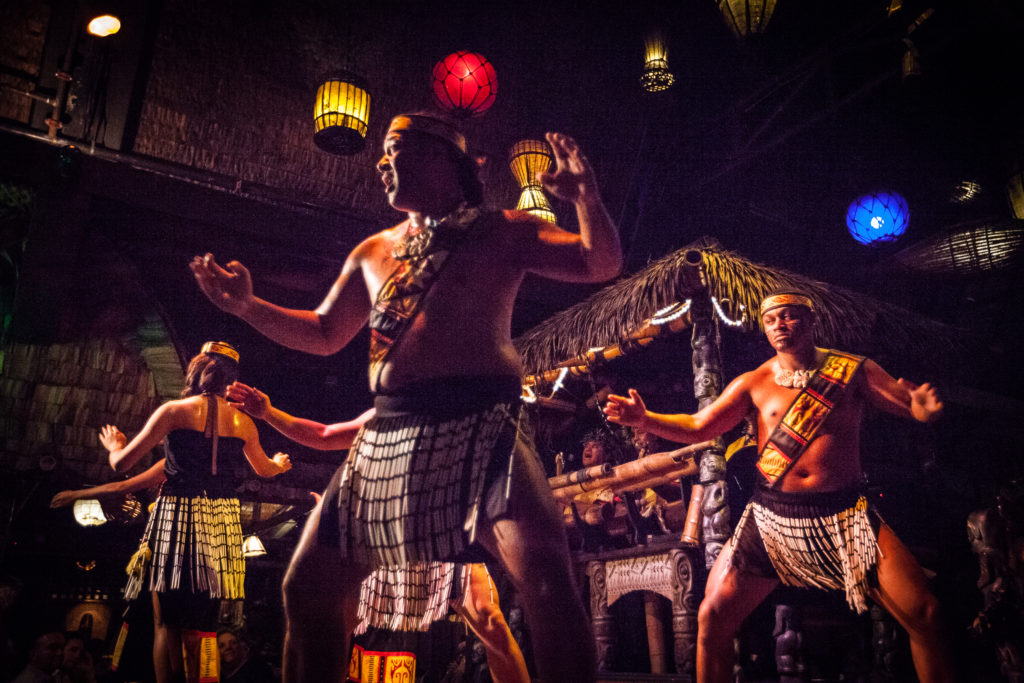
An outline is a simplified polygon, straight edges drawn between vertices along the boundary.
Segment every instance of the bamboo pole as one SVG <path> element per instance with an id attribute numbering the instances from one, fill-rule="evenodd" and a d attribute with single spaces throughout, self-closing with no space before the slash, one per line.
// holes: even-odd
<path id="1" fill-rule="evenodd" d="M 596 476 L 561 486 L 552 485 L 552 480 L 562 481 L 558 476 L 548 480 L 552 486 L 552 493 L 556 500 L 567 502 L 577 495 L 589 491 L 604 488 L 610 488 L 615 492 L 646 488 L 655 483 L 666 483 L 680 477 L 689 476 L 697 472 L 697 467 L 693 459 L 694 455 L 710 447 L 713 442 L 702 442 L 669 452 L 654 454 L 613 467 L 609 474 Z"/>

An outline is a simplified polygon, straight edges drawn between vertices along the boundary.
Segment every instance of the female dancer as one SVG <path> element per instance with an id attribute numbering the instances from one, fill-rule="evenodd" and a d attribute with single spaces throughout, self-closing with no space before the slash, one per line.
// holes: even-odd
<path id="1" fill-rule="evenodd" d="M 198 675 L 198 647 L 191 647 L 183 657 L 182 638 L 184 629 L 214 630 L 220 599 L 243 599 L 244 565 L 239 502 L 235 495 L 235 467 L 245 460 L 260 477 L 276 476 L 291 468 L 289 457 L 281 452 L 269 459 L 261 447 L 254 421 L 225 400 L 226 387 L 238 377 L 238 352 L 226 342 L 208 342 L 190 362 L 181 399 L 162 404 L 131 442 L 114 426 L 105 425 L 99 438 L 109 452 L 110 465 L 119 472 L 129 468 L 164 439 L 166 482 L 151 514 L 140 549 L 142 556 L 152 553 L 148 571 L 132 573 L 126 590 L 125 599 L 134 599 L 142 589 L 143 577 L 148 573 L 153 600 L 155 632 L 153 655 L 158 683 L 169 683 Z"/>

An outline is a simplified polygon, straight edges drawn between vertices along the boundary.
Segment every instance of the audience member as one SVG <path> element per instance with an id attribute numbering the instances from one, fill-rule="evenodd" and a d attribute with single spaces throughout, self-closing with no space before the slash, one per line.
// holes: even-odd
<path id="1" fill-rule="evenodd" d="M 65 639 L 62 631 L 54 629 L 40 631 L 33 641 L 28 654 L 28 662 L 24 669 L 13 679 L 12 683 L 59 683 L 58 674 L 62 661 Z"/>
<path id="2" fill-rule="evenodd" d="M 79 631 L 66 632 L 61 664 L 58 679 L 61 683 L 95 683 L 95 672 L 92 654 L 86 647 L 86 639 Z"/>
<path id="3" fill-rule="evenodd" d="M 217 636 L 217 641 L 220 658 L 220 677 L 221 683 L 272 683 L 275 679 L 272 669 L 267 663 L 254 656 L 251 650 L 251 645 L 247 637 L 240 631 L 233 629 L 221 629 Z"/>

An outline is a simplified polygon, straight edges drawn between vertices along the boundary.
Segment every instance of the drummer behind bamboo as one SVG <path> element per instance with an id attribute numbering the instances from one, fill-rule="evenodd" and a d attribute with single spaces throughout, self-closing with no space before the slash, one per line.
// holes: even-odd
<path id="1" fill-rule="evenodd" d="M 741 421 L 750 410 L 756 410 L 759 454 L 758 467 L 764 479 L 710 573 L 699 613 L 697 672 L 698 681 L 728 681 L 732 676 L 733 638 L 743 621 L 779 583 L 844 591 L 851 609 L 866 611 L 866 597 L 882 605 L 909 633 L 912 658 L 920 681 L 945 681 L 953 678 L 935 598 L 929 591 L 922 570 L 908 550 L 869 507 L 858 489 L 862 480 L 859 435 L 865 409 L 870 405 L 889 413 L 927 423 L 939 418 L 943 405 L 933 387 L 895 379 L 870 359 L 813 346 L 814 303 L 801 292 L 777 292 L 763 300 L 760 319 L 776 356 L 732 381 L 715 401 L 695 414 L 659 414 L 648 411 L 637 391 L 630 389 L 628 397 L 612 395 L 603 410 L 613 422 L 647 429 L 666 438 L 687 443 L 717 437 Z M 811 538 L 821 553 L 799 552 Z"/>

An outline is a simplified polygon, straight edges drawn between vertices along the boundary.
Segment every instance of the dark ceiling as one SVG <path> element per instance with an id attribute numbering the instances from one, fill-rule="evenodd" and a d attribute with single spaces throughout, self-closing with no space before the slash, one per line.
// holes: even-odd
<path id="1" fill-rule="evenodd" d="M 361 386 L 363 345 L 328 362 L 272 348 L 201 300 L 184 266 L 191 254 L 210 251 L 251 265 L 261 294 L 297 306 L 315 307 L 348 250 L 362 237 L 399 219 L 386 205 L 373 169 L 384 125 L 393 113 L 430 106 L 428 75 L 434 60 L 453 49 L 477 49 L 496 65 L 500 86 L 495 106 L 483 116 L 464 123 L 472 145 L 486 160 L 489 204 L 509 207 L 517 191 L 505 162 L 506 149 L 516 140 L 559 129 L 577 137 L 596 169 L 609 209 L 621 226 L 629 272 L 706 234 L 751 259 L 852 288 L 949 322 L 954 309 L 1006 345 L 1004 317 L 1020 300 L 1013 277 L 918 283 L 879 277 L 879 267 L 895 250 L 965 221 L 1010 217 L 1006 180 L 1022 167 L 1024 144 L 1019 83 L 1021 7 L 1006 0 L 967 2 L 835 2 L 780 0 L 764 35 L 736 39 L 712 0 L 593 6 L 559 2 L 498 3 L 436 2 L 341 4 L 325 1 L 200 3 L 166 0 L 133 5 L 106 94 L 109 122 L 83 184 L 93 200 L 84 226 L 131 261 L 187 351 L 211 336 L 231 335 L 259 351 L 254 373 L 270 391 L 297 400 L 306 372 L 318 380 L 317 399 L 298 400 L 294 408 L 356 414 L 368 398 Z M 319 73 L 340 66 L 355 69 L 370 79 L 374 100 L 367 150 L 351 158 L 330 157 L 312 146 L 307 104 Z M 8 33 L 21 26 L 44 42 L 34 65 L 28 48 L 4 56 L 6 84 L 37 75 L 36 91 L 50 87 L 49 63 L 63 53 L 73 2 L 24 0 L 11 6 Z M 901 192 L 910 204 L 910 228 L 897 245 L 866 247 L 849 238 L 843 220 L 852 198 L 883 187 Z M 514 332 L 518 333 L 593 292 L 592 288 L 529 280 L 520 297 Z M 667 34 L 674 87 L 653 95 L 640 90 L 643 36 L 655 26 Z M 11 120 L 9 127 L 39 130 L 47 109 L 36 102 L 24 121 Z M 979 182 L 982 192 L 967 204 L 950 200 L 965 179 Z M 63 135 L 90 137 L 81 105 Z M 901 67 L 910 48 L 917 56 L 920 74 L 904 76 Z M 561 221 L 573 228 L 572 211 L 555 203 Z M 352 400 L 331 396 L 327 410 L 318 396 L 343 392 Z M 85 66 L 99 47 L 83 47 Z"/>

